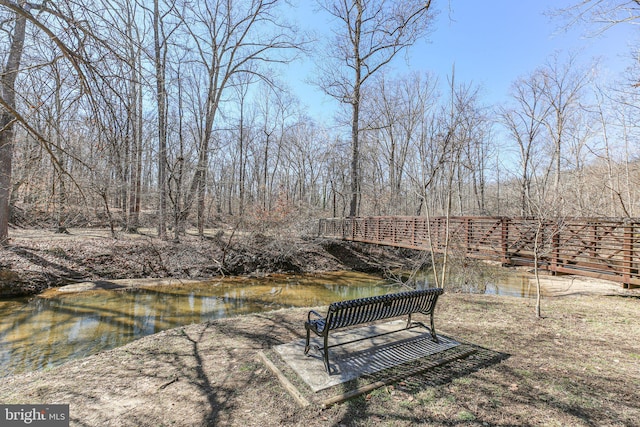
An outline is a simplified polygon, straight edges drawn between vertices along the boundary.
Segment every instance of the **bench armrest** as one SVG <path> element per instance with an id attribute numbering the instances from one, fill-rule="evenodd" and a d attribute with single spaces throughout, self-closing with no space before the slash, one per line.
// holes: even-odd
<path id="1" fill-rule="evenodd" d="M 313 310 L 310 310 L 308 314 L 308 323 L 311 323 L 311 316 L 312 314 L 316 316 L 319 319 L 323 319 L 324 317 L 320 314 L 317 312 Z"/>

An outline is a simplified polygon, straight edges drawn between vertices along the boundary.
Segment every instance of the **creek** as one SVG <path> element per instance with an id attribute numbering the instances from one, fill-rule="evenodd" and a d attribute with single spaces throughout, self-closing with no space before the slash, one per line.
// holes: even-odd
<path id="1" fill-rule="evenodd" d="M 127 290 L 100 290 L 67 294 L 51 290 L 39 296 L 27 299 L 0 300 L 0 377 L 31 371 L 51 368 L 67 361 L 91 355 L 170 328 L 222 318 L 285 308 L 323 306 L 335 301 L 371 296 L 400 291 L 400 287 L 376 276 L 345 271 L 312 275 L 275 275 L 262 278 L 244 278 L 232 277 L 183 285 L 143 286 Z M 500 284 L 491 283 L 470 291 L 525 297 L 532 296 L 523 278 L 519 276 L 499 279 Z M 426 275 L 419 286 L 428 287 L 430 280 Z"/>

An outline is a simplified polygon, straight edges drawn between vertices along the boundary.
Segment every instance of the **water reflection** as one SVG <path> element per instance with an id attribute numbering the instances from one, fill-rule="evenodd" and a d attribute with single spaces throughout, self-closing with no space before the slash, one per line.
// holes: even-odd
<path id="1" fill-rule="evenodd" d="M 525 298 L 534 298 L 536 295 L 536 289 L 532 282 L 527 274 L 500 269 L 486 268 L 483 270 L 473 271 L 471 275 L 469 272 L 453 272 L 449 275 L 446 290 L 450 292 L 457 292 L 506 296 Z M 432 269 L 418 273 L 415 278 L 415 287 L 419 289 L 433 287 L 437 285 Z M 541 295 L 545 295 L 544 289 Z"/>
<path id="2" fill-rule="evenodd" d="M 263 279 L 232 278 L 189 285 L 148 287 L 129 291 L 96 291 L 27 300 L 0 301 L 0 376 L 51 367 L 72 359 L 81 357 L 119 346 L 147 335 L 178 326 L 238 315 L 284 308 L 325 305 L 333 301 L 384 294 L 398 289 L 387 284 L 380 278 L 363 274 L 342 272 L 331 274 L 304 276 L 276 276 Z"/>

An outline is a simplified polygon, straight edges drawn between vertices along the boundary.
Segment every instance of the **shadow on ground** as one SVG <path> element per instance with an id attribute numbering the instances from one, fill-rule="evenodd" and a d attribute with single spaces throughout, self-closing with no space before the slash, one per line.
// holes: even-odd
<path id="1" fill-rule="evenodd" d="M 509 358 L 509 354 L 496 351 L 469 343 L 461 343 L 455 347 L 370 374 L 366 374 L 354 379 L 314 392 L 306 383 L 284 360 L 278 351 L 269 351 L 268 356 L 279 368 L 304 397 L 317 406 L 331 406 L 333 400 L 342 396 L 354 396 L 345 400 L 347 409 L 341 416 L 341 420 L 334 424 L 348 423 L 355 419 L 371 416 L 371 406 L 366 404 L 370 394 L 381 393 L 378 389 L 389 387 L 400 392 L 404 395 L 415 396 L 429 388 L 450 383 L 459 378 L 463 378 L 482 369 L 497 365 Z M 406 422 L 424 423 L 425 419 L 406 419 L 404 415 L 397 419 Z M 358 390 L 367 390 L 361 394 Z M 448 361 L 442 365 L 442 361 Z"/>

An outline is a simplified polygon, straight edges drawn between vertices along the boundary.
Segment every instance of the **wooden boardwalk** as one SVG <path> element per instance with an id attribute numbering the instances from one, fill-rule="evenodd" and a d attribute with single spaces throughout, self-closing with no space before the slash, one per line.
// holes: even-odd
<path id="1" fill-rule="evenodd" d="M 319 223 L 319 235 L 324 237 L 432 251 L 442 253 L 448 245 L 449 251 L 458 255 L 473 258 L 498 261 L 506 265 L 533 266 L 536 252 L 539 268 L 556 273 L 564 273 L 604 279 L 621 283 L 624 288 L 640 286 L 640 219 L 573 218 L 554 221 L 543 221 L 532 218 L 482 217 L 456 217 L 446 218 L 404 217 L 389 217 L 335 218 L 321 219 Z"/>

